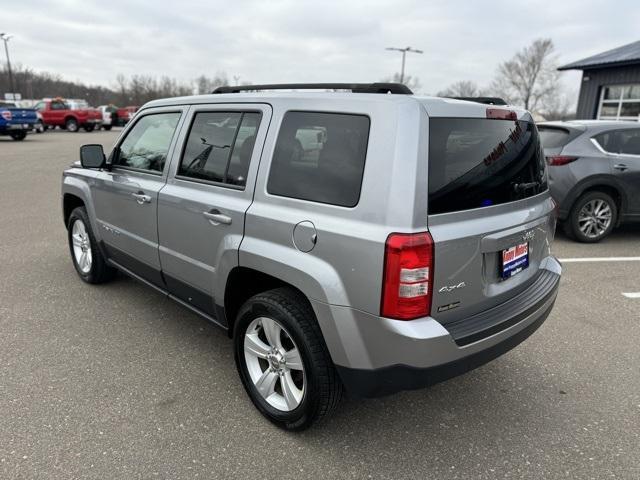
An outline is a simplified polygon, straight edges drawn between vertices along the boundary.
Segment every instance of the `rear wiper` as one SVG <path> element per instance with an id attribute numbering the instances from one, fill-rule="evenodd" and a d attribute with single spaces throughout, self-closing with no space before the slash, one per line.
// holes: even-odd
<path id="1" fill-rule="evenodd" d="M 523 183 L 515 183 L 514 186 L 514 190 L 517 192 L 523 192 L 528 190 L 532 188 L 540 187 L 542 182 L 536 181 L 533 182 Z"/>

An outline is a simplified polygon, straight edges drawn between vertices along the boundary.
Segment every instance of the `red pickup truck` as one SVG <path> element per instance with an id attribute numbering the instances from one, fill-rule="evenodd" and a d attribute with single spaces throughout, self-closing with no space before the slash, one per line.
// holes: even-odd
<path id="1" fill-rule="evenodd" d="M 61 98 L 46 99 L 37 103 L 34 108 L 41 113 L 45 127 L 54 127 L 58 126 L 72 132 L 75 132 L 82 128 L 88 132 L 100 127 L 102 123 L 102 113 L 97 109 L 86 107 L 81 108 L 75 105 L 70 105 Z"/>

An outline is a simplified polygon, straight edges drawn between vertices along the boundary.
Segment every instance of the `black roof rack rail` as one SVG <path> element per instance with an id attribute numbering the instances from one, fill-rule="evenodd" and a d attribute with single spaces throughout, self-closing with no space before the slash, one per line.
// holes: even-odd
<path id="1" fill-rule="evenodd" d="M 218 87 L 212 92 L 213 94 L 234 93 L 263 90 L 290 90 L 299 89 L 322 90 L 351 90 L 353 93 L 400 94 L 410 95 L 414 93 L 405 85 L 400 83 L 372 83 L 368 84 L 364 83 L 305 83 L 295 84 L 275 84 L 253 85 L 231 86 L 222 86 Z"/>
<path id="2" fill-rule="evenodd" d="M 507 105 L 507 102 L 503 99 L 499 97 L 447 97 L 453 99 L 462 100 L 491 105 Z"/>

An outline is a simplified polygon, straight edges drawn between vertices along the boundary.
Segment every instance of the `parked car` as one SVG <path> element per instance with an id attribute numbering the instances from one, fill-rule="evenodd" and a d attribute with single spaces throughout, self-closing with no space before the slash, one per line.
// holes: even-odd
<path id="1" fill-rule="evenodd" d="M 0 101 L 0 135 L 10 135 L 13 140 L 20 141 L 25 139 L 29 131 L 33 129 L 37 119 L 37 115 L 34 109 L 16 107 L 13 102 L 5 101 Z"/>
<path id="2" fill-rule="evenodd" d="M 102 114 L 102 128 L 108 131 L 117 123 L 114 119 L 117 118 L 117 108 L 112 105 L 102 105 L 98 107 Z"/>
<path id="3" fill-rule="evenodd" d="M 58 98 L 54 99 L 46 99 L 39 102 L 34 107 L 42 116 L 46 128 L 58 126 L 72 132 L 76 132 L 81 128 L 88 132 L 100 127 L 102 123 L 102 113 L 98 110 L 90 107 L 85 103 L 68 104 L 65 100 Z"/>
<path id="4" fill-rule="evenodd" d="M 581 242 L 597 242 L 608 236 L 615 227 L 625 222 L 640 222 L 640 125 L 634 122 L 614 121 L 582 121 L 545 122 L 538 125 L 549 168 L 549 180 L 551 194 L 559 205 L 559 216 L 567 236 Z"/>
<path id="5" fill-rule="evenodd" d="M 135 106 L 128 106 L 124 107 L 118 108 L 114 116 L 114 120 L 113 121 L 115 126 L 119 126 L 121 127 L 126 125 L 133 117 L 136 112 L 140 107 Z"/>
<path id="6" fill-rule="evenodd" d="M 244 387 L 258 410 L 278 426 L 292 430 L 304 429 L 336 407 L 345 389 L 356 396 L 371 397 L 427 386 L 473 369 L 508 351 L 531 335 L 549 315 L 557 294 L 562 267 L 550 252 L 555 229 L 555 205 L 548 192 L 545 163 L 536 127 L 528 111 L 441 98 L 414 97 L 404 85 L 396 84 L 314 85 L 322 89 L 351 89 L 353 93 L 227 93 L 247 90 L 309 88 L 304 85 L 221 87 L 213 94 L 147 102 L 123 132 L 107 159 L 100 145 L 84 145 L 80 161 L 62 174 L 62 205 L 72 261 L 81 280 L 96 284 L 110 280 L 117 269 L 147 284 L 226 330 L 233 341 L 237 368 Z M 308 145 L 308 159 L 295 152 L 297 144 Z"/>

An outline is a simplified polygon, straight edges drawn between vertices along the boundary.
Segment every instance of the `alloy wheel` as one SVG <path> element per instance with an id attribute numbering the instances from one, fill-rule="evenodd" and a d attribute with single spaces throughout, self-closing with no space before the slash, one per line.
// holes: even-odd
<path id="1" fill-rule="evenodd" d="M 588 238 L 597 238 L 603 235 L 607 230 L 611 224 L 613 216 L 612 209 L 608 202 L 602 199 L 594 199 L 584 204 L 578 215 L 578 226 L 581 232 Z"/>
<path id="2" fill-rule="evenodd" d="M 244 355 L 249 375 L 256 389 L 265 401 L 274 408 L 281 411 L 292 411 L 300 405 L 303 399 L 306 385 L 306 377 L 300 351 L 290 335 L 282 325 L 272 318 L 260 317 L 253 320 L 248 327 L 244 336 Z"/>
<path id="3" fill-rule="evenodd" d="M 72 242 L 74 257 L 79 269 L 83 274 L 87 274 L 90 272 L 92 264 L 92 255 L 90 239 L 85 225 L 83 221 L 78 219 L 73 223 L 72 230 Z"/>

